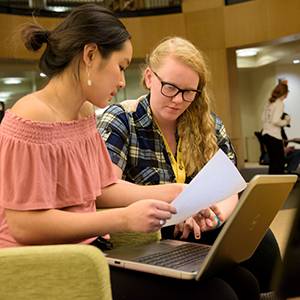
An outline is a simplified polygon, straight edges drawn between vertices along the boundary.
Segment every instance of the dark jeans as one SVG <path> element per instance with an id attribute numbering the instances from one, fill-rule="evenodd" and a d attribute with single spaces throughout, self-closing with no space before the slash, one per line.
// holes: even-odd
<path id="1" fill-rule="evenodd" d="M 239 299 L 244 300 L 259 300 L 259 290 L 257 282 L 253 275 L 245 269 L 238 266 L 234 268 L 227 271 L 225 281 L 221 273 L 220 276 L 197 281 L 193 280 L 183 280 L 171 278 L 140 272 L 132 271 L 114 267 L 110 267 L 111 278 L 112 294 L 114 300 L 147 300 L 160 299 L 164 300 L 168 299 L 177 300 L 200 300 L 204 299 L 209 300 L 235 300 Z"/>
<path id="2" fill-rule="evenodd" d="M 264 135 L 263 136 L 263 140 L 266 146 L 269 157 L 269 174 L 284 174 L 285 157 L 283 141 L 273 137 L 267 134 L 266 134 Z"/>
<path id="3" fill-rule="evenodd" d="M 273 272 L 275 266 L 281 259 L 279 247 L 276 240 L 274 235 L 270 229 L 269 229 L 264 237 L 258 246 L 251 258 L 239 264 L 243 267 L 249 270 L 256 278 L 259 284 L 260 290 L 262 292 L 267 292 L 272 290 L 271 284 Z M 196 240 L 191 233 L 187 241 L 206 244 L 211 245 L 213 244 L 219 233 L 222 228 L 222 226 L 218 228 L 207 232 L 202 233 L 202 236 L 200 240 Z M 162 228 L 162 238 L 167 239 L 174 239 L 173 232 L 174 230 L 174 226 L 170 226 Z"/>

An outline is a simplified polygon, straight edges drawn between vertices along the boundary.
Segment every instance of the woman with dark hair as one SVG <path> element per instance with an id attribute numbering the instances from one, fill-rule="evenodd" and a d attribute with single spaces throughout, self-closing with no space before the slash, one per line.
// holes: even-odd
<path id="1" fill-rule="evenodd" d="M 283 119 L 282 117 L 284 110 L 284 104 L 283 102 L 286 98 L 289 92 L 288 88 L 288 84 L 287 80 L 279 80 L 279 82 L 273 90 L 271 96 L 266 104 L 264 109 L 262 118 L 263 124 L 263 128 L 262 133 L 264 142 L 266 146 L 269 157 L 269 174 L 283 174 L 284 172 L 285 159 L 284 146 L 281 134 L 281 128 L 290 124 L 290 117 L 286 114 Z"/>
<path id="2" fill-rule="evenodd" d="M 96 121 L 93 105 L 105 107 L 118 90 L 125 86 L 124 71 L 130 63 L 132 55 L 132 47 L 129 34 L 124 26 L 110 11 L 99 6 L 91 4 L 77 7 L 52 32 L 35 25 L 26 26 L 22 32 L 25 44 L 28 49 L 37 51 L 46 43 L 46 49 L 40 60 L 40 67 L 50 80 L 44 88 L 22 98 L 6 113 L 0 128 L 0 247 L 11 247 L 27 245 L 78 243 L 92 244 L 100 247 L 97 237 L 112 232 L 155 232 L 176 212 L 174 207 L 168 203 L 183 189 L 181 184 L 172 184 L 144 187 L 118 180 L 104 142 L 96 128 Z M 200 282 L 180 280 L 111 268 L 113 299 L 153 299 L 162 297 L 176 299 L 238 299 L 231 285 L 219 278 L 210 278 Z M 258 295 L 256 282 L 250 274 L 239 272 L 235 284 L 252 295 Z M 108 210 L 96 211 L 96 207 L 120 207 Z"/>

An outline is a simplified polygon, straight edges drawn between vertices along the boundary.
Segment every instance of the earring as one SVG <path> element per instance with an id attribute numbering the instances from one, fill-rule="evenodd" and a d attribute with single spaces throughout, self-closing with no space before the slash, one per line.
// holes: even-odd
<path id="1" fill-rule="evenodd" d="M 89 87 L 92 86 L 92 82 L 90 78 L 90 74 L 88 70 L 87 71 L 87 76 L 88 80 L 87 78 L 87 84 Z"/>

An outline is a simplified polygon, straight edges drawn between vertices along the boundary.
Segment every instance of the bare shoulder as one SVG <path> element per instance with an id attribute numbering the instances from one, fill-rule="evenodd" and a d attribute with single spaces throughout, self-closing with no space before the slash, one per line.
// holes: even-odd
<path id="1" fill-rule="evenodd" d="M 41 92 L 35 92 L 25 96 L 18 100 L 15 104 L 11 109 L 11 111 L 20 117 L 28 120 L 44 122 L 54 122 L 63 120 L 68 121 L 69 116 L 62 113 L 58 113 L 58 110 L 52 109 L 54 108 L 50 105 L 46 103 L 48 102 L 43 100 L 48 98 Z M 92 104 L 88 102 L 84 102 L 79 111 L 76 119 L 81 119 L 89 116 L 94 113 L 94 108 Z"/>
<path id="2" fill-rule="evenodd" d="M 20 99 L 15 103 L 11 109 L 12 112 L 21 117 L 25 119 L 36 121 L 47 121 L 49 118 L 49 110 L 42 102 L 38 101 L 37 100 L 36 93 L 32 93 L 25 96 Z"/>

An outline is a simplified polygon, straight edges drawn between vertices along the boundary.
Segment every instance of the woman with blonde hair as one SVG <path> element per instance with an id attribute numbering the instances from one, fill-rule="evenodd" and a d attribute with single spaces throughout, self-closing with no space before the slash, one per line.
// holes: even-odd
<path id="1" fill-rule="evenodd" d="M 143 76 L 143 83 L 150 93 L 135 100 L 128 100 L 116 105 L 110 106 L 104 113 L 98 126 L 110 153 L 118 177 L 134 183 L 149 185 L 173 182 L 182 183 L 188 183 L 214 154 L 221 147 L 232 161 L 236 162 L 235 154 L 222 122 L 216 115 L 211 112 L 210 101 L 206 88 L 208 71 L 202 54 L 193 44 L 182 38 L 174 37 L 163 40 L 149 55 Z M 215 222 L 212 226 L 218 225 L 228 217 L 237 203 L 237 194 L 213 207 L 211 213 L 215 215 Z M 190 223 L 185 229 L 193 226 L 196 239 L 200 238 L 201 232 L 209 228 L 204 223 L 201 231 L 194 218 L 190 218 L 185 224 Z M 187 237 L 188 232 L 184 230 L 183 237 Z"/>
<path id="2" fill-rule="evenodd" d="M 219 117 L 211 111 L 211 104 L 207 89 L 208 72 L 203 55 L 192 43 L 185 39 L 178 37 L 168 37 L 159 43 L 147 58 L 142 80 L 149 93 L 136 100 L 129 100 L 111 106 L 104 112 L 98 125 L 99 130 L 107 145 L 117 176 L 131 182 L 144 185 L 152 185 L 166 183 L 189 183 L 220 147 L 235 164 L 236 156 L 233 148 L 224 126 Z M 175 226 L 166 227 L 162 229 L 162 237 L 172 239 L 176 238 L 187 239 L 191 241 L 212 244 L 219 232 L 221 224 L 230 216 L 238 201 L 238 195 L 233 195 L 183 222 Z M 271 249 L 278 249 L 274 236 L 271 236 Z M 270 278 L 272 270 L 267 269 L 264 273 Z M 211 222 L 205 222 L 203 215 L 210 218 Z M 277 259 L 279 252 L 271 258 Z M 260 269 L 257 273 L 262 274 Z"/>

